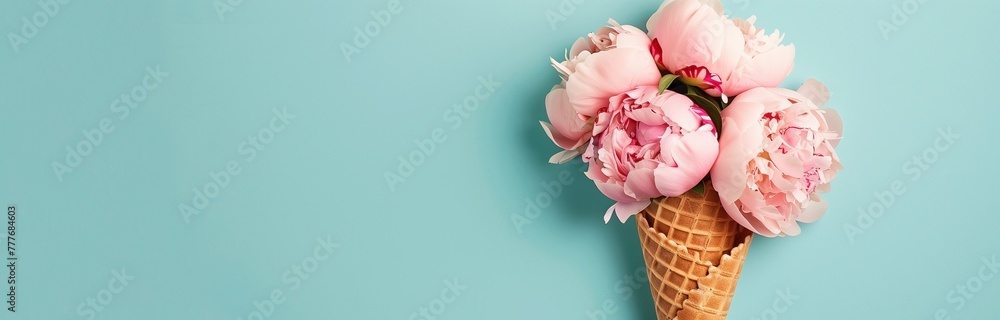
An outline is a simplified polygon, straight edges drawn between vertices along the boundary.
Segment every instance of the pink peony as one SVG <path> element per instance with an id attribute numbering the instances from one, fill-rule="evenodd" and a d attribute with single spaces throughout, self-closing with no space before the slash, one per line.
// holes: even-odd
<path id="1" fill-rule="evenodd" d="M 779 45 L 784 38 L 778 31 L 768 34 L 754 26 L 755 17 L 746 20 L 738 19 L 730 20 L 722 14 L 722 4 L 717 0 L 666 0 L 659 10 L 648 21 L 649 36 L 654 39 L 653 51 L 658 53 L 659 63 L 674 74 L 694 73 L 697 68 L 706 68 L 711 73 L 703 75 L 704 82 L 689 78 L 684 82 L 694 86 L 715 85 L 713 79 L 721 80 L 721 85 L 706 91 L 715 96 L 734 96 L 752 88 L 778 86 L 792 70 L 795 50 L 793 45 Z"/>
<path id="2" fill-rule="evenodd" d="M 745 227 L 763 236 L 796 235 L 801 232 L 797 222 L 811 223 L 819 219 L 826 211 L 827 205 L 819 195 L 828 191 L 830 182 L 842 167 L 834 149 L 842 134 L 842 127 L 839 116 L 834 110 L 817 108 L 829 98 L 828 90 L 818 81 L 809 80 L 797 92 L 780 88 L 755 88 L 741 94 L 722 112 L 723 124 L 718 161 L 711 170 L 712 181 L 724 207 L 731 217 Z"/>
<path id="3" fill-rule="evenodd" d="M 577 71 L 577 65 L 584 63 L 592 54 L 619 48 L 647 50 L 651 41 L 643 31 L 635 27 L 626 25 L 622 26 L 613 20 L 609 20 L 610 26 L 603 27 L 596 32 L 578 39 L 569 51 L 565 61 L 561 62 L 551 59 L 552 65 L 560 74 L 564 81 L 560 84 L 555 86 L 546 97 L 546 109 L 548 118 L 551 123 L 540 122 L 546 133 L 555 144 L 564 149 L 550 158 L 550 163 L 565 163 L 579 155 L 586 149 L 586 145 L 592 137 L 589 133 L 592 131 L 593 121 L 578 114 L 570 102 L 566 87 L 566 81 Z"/>
<path id="4" fill-rule="evenodd" d="M 601 192 L 617 202 L 606 212 L 605 221 L 609 221 L 613 213 L 623 222 L 649 205 L 651 198 L 680 195 L 693 187 L 707 175 L 719 152 L 716 130 L 706 112 L 691 101 L 688 97 L 669 91 L 659 94 L 656 86 L 642 86 L 611 97 L 598 114 L 594 130 L 598 135 L 585 156 L 590 165 L 587 176 L 594 181 Z"/>

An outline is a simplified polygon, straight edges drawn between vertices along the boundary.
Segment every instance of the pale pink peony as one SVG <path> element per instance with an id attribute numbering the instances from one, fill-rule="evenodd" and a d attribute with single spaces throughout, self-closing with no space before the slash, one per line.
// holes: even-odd
<path id="1" fill-rule="evenodd" d="M 706 112 L 691 101 L 688 97 L 669 91 L 659 94 L 656 86 L 642 86 L 611 97 L 598 114 L 594 130 L 598 134 L 585 155 L 585 160 L 591 163 L 586 175 L 595 182 L 599 190 L 617 203 L 609 208 L 605 216 L 606 223 L 614 213 L 623 222 L 649 205 L 651 198 L 680 195 L 695 186 L 707 175 L 719 152 L 716 130 Z"/>
<path id="2" fill-rule="evenodd" d="M 717 0 L 667 0 L 647 23 L 650 37 L 654 39 L 652 51 L 659 53 L 659 63 L 672 73 L 679 74 L 685 69 L 705 67 L 713 76 L 705 75 L 704 80 L 721 79 L 721 87 L 708 89 L 707 92 L 715 96 L 735 96 L 749 89 L 759 87 L 777 87 L 790 73 L 794 64 L 794 45 L 780 45 L 783 38 L 778 31 L 768 34 L 754 26 L 755 17 L 746 20 L 738 19 L 731 20 L 723 15 L 721 3 Z M 691 83 L 689 77 L 685 83 L 697 86 L 704 86 L 702 82 Z"/>
<path id="3" fill-rule="evenodd" d="M 584 63 L 592 54 L 619 48 L 647 50 L 651 41 L 645 32 L 635 27 L 626 25 L 622 26 L 613 20 L 609 20 L 610 26 L 600 28 L 597 32 L 578 39 L 567 53 L 566 60 L 562 62 L 550 59 L 553 66 L 560 74 L 564 81 L 560 84 L 555 86 L 546 97 L 546 109 L 548 118 L 551 123 L 540 122 L 546 133 L 555 144 L 564 149 L 550 158 L 549 163 L 565 163 L 580 155 L 586 148 L 592 137 L 589 133 L 592 131 L 593 121 L 587 117 L 578 114 L 570 102 L 566 87 L 566 81 L 577 71 L 577 65 Z"/>
<path id="4" fill-rule="evenodd" d="M 711 171 L 713 186 L 718 191 L 722 204 L 732 218 L 750 230 L 767 237 L 800 234 L 799 222 L 810 223 L 819 219 L 826 212 L 827 204 L 819 195 L 828 191 L 830 182 L 842 167 L 834 149 L 842 134 L 842 125 L 838 114 L 832 109 L 821 109 L 817 106 L 825 103 L 830 94 L 819 81 L 809 80 L 797 92 L 780 88 L 757 88 L 749 90 L 736 97 L 722 113 L 723 125 L 718 159 Z"/>

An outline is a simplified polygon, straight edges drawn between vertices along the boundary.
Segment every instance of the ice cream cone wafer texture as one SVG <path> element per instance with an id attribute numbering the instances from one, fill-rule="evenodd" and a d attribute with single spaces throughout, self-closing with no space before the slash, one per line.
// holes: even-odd
<path id="1" fill-rule="evenodd" d="M 650 207 L 637 215 L 637 226 L 654 302 L 658 319 L 725 319 L 729 309 L 752 236 L 750 232 L 740 226 L 725 213 L 718 200 L 717 193 L 709 186 L 704 193 L 692 191 L 677 197 L 656 199 Z"/>

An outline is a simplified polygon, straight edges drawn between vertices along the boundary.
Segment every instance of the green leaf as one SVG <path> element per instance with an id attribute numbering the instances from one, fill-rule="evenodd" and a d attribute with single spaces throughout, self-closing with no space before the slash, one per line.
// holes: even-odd
<path id="1" fill-rule="evenodd" d="M 691 189 L 691 190 L 699 194 L 700 195 L 704 195 L 706 191 L 706 187 L 705 182 L 704 180 L 700 182 L 695 186 Z"/>
<path id="2" fill-rule="evenodd" d="M 671 74 L 667 74 L 660 79 L 658 90 L 658 94 L 662 94 L 679 76 Z"/>
<path id="3" fill-rule="evenodd" d="M 719 101 L 700 90 L 690 87 L 686 95 L 696 104 L 706 111 L 712 120 L 720 137 L 721 136 L 722 126 L 721 107 Z"/>

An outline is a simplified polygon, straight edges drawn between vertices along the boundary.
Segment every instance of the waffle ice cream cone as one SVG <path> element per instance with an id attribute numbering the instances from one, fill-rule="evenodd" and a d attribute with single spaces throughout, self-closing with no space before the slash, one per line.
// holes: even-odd
<path id="1" fill-rule="evenodd" d="M 636 216 L 639 235 L 658 320 L 681 320 L 726 319 L 730 305 L 748 248 L 752 239 L 752 234 L 729 217 L 722 207 L 717 193 L 709 184 L 703 194 L 690 191 L 678 197 L 654 199 L 652 204 Z"/>

